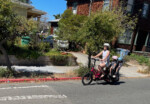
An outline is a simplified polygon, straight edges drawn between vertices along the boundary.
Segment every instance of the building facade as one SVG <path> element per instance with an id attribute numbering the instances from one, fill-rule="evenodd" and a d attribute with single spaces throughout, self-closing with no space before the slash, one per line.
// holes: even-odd
<path id="1" fill-rule="evenodd" d="M 139 51 L 150 52 L 150 0 L 126 0 L 127 12 L 134 16 L 135 15 L 139 16 L 138 17 L 138 21 L 136 25 L 136 27 L 134 31 L 127 30 L 125 34 L 123 35 L 125 36 L 120 37 L 118 40 L 117 48 L 118 47 L 126 48 L 132 51 Z"/>
<path id="2" fill-rule="evenodd" d="M 110 9 L 116 6 L 117 5 L 119 0 L 92 0 L 92 2 L 91 4 L 91 0 L 67 0 L 67 5 L 68 9 L 71 9 L 72 10 L 74 14 L 84 15 L 88 15 L 89 14 L 90 8 L 91 6 L 91 11 L 95 12 L 99 10 Z"/>
<path id="3" fill-rule="evenodd" d="M 55 35 L 55 33 L 58 29 L 58 23 L 60 19 L 54 19 L 56 20 L 52 20 L 49 22 L 50 26 L 50 33 L 51 35 Z"/>
<path id="4" fill-rule="evenodd" d="M 24 16 L 28 18 L 37 18 L 35 19 L 40 20 L 40 18 L 41 16 L 46 14 L 46 12 L 36 9 L 35 7 L 31 5 L 31 1 L 29 0 L 13 0 L 11 1 L 15 4 L 14 8 L 13 8 L 16 13 L 22 16 Z"/>
<path id="5" fill-rule="evenodd" d="M 123 2 L 127 8 L 127 12 L 134 16 L 134 15 L 138 15 L 138 22 L 134 31 L 128 30 L 127 29 L 123 36 L 119 37 L 116 42 L 113 42 L 113 45 L 117 48 L 123 48 L 127 49 L 131 51 L 141 51 L 150 52 L 150 16 L 150 0 L 123 0 L 125 2 Z M 88 15 L 90 11 L 90 5 L 91 7 L 91 11 L 95 11 L 107 9 L 111 9 L 116 6 L 118 5 L 118 4 L 121 0 L 92 0 L 92 5 L 90 2 L 91 0 L 67 0 L 67 5 L 68 9 L 71 9 L 74 14 L 84 15 Z"/>

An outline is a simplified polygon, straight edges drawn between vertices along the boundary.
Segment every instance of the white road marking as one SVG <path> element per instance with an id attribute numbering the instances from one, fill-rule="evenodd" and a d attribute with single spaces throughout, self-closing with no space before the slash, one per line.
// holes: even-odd
<path id="1" fill-rule="evenodd" d="M 10 97 L 12 96 L 0 97 L 0 101 L 13 101 L 26 100 L 30 100 L 43 99 L 64 99 L 68 97 L 65 95 L 28 95 L 26 96 L 14 96 Z"/>
<path id="2" fill-rule="evenodd" d="M 41 85 L 39 86 L 30 86 L 18 87 L 12 87 L 0 88 L 0 90 L 5 90 L 18 89 L 22 89 L 35 88 L 48 88 L 50 86 L 45 85 Z"/>

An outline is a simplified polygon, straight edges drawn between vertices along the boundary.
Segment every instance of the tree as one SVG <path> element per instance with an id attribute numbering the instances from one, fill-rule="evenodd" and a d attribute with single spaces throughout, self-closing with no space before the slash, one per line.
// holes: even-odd
<path id="1" fill-rule="evenodd" d="M 84 22 L 84 20 L 88 17 L 79 15 L 74 15 L 71 10 L 67 9 L 69 10 L 67 10 L 63 13 L 61 17 L 62 17 L 58 24 L 58 32 L 56 33 L 59 37 L 59 38 L 63 39 L 68 40 L 71 42 L 75 42 L 75 43 L 79 42 L 77 40 L 79 36 L 79 34 L 77 34 L 79 30 L 82 26 Z"/>
<path id="2" fill-rule="evenodd" d="M 137 19 L 135 18 L 131 18 L 130 15 L 125 14 L 122 8 L 120 7 L 114 9 L 110 11 L 109 10 L 105 11 L 98 11 L 95 13 L 91 13 L 91 15 L 87 17 L 79 15 L 73 15 L 72 11 L 71 10 L 67 10 L 62 14 L 62 18 L 59 23 L 58 36 L 62 39 L 66 39 L 73 42 L 80 43 L 80 47 L 81 45 L 83 48 L 87 47 L 87 51 L 89 56 L 89 60 L 88 67 L 90 67 L 91 61 L 91 56 L 93 52 L 96 52 L 100 50 L 100 46 L 101 48 L 103 45 L 103 43 L 108 42 L 108 43 L 112 41 L 114 37 L 116 37 L 124 33 L 126 29 L 130 29 L 133 30 L 135 26 Z"/>
<path id="3" fill-rule="evenodd" d="M 56 14 L 58 15 L 52 15 L 56 18 L 54 19 L 60 19 L 61 18 L 61 14 Z"/>
<path id="4" fill-rule="evenodd" d="M 113 10 L 109 11 L 99 11 L 95 13 L 92 13 L 90 17 L 87 19 L 82 27 L 81 29 L 80 27 L 78 34 L 80 34 L 79 40 L 82 44 L 84 47 L 86 44 L 89 57 L 89 60 L 88 67 L 90 67 L 91 59 L 92 52 L 95 51 L 95 52 L 99 51 L 100 47 L 102 47 L 105 42 L 111 43 L 110 42 L 114 39 L 112 38 L 117 37 L 125 32 L 126 28 L 127 29 L 133 30 L 135 26 L 135 24 L 137 20 L 136 18 L 131 18 L 129 15 L 125 14 L 121 7 L 118 7 Z"/>
<path id="5" fill-rule="evenodd" d="M 30 34 L 33 28 L 34 30 L 36 27 L 33 21 L 34 20 L 28 20 L 24 17 L 18 16 L 14 13 L 12 7 L 13 9 L 13 5 L 11 1 L 12 0 L 0 0 L 0 50 L 5 57 L 7 65 L 7 67 L 9 70 L 13 70 L 11 68 L 11 63 L 9 59 L 8 55 L 4 47 L 3 46 L 7 41 L 11 41 L 15 39 L 15 38 L 23 35 Z"/>

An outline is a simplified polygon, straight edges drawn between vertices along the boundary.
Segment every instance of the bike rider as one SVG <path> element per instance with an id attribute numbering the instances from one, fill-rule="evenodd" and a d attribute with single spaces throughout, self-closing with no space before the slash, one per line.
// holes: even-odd
<path id="1" fill-rule="evenodd" d="M 103 70 L 103 68 L 104 68 L 109 66 L 110 58 L 110 53 L 109 49 L 110 47 L 109 43 L 104 43 L 104 50 L 100 52 L 100 53 L 93 57 L 96 58 L 102 56 L 102 59 L 100 59 L 100 63 L 98 67 L 99 72 L 102 72 L 104 74 L 100 77 L 102 78 L 106 75 L 105 74 Z"/>

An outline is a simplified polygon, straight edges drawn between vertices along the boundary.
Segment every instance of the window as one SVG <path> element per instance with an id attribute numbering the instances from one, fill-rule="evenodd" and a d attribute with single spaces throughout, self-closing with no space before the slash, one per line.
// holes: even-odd
<path id="1" fill-rule="evenodd" d="M 77 14 L 77 9 L 78 3 L 76 2 L 74 2 L 72 8 L 73 14 Z"/>
<path id="2" fill-rule="evenodd" d="M 104 0 L 103 11 L 105 10 L 109 10 L 110 4 L 110 0 Z"/>
<path id="3" fill-rule="evenodd" d="M 149 4 L 148 3 L 144 3 L 143 5 L 142 16 L 142 17 L 147 18 L 148 14 Z"/>
<path id="4" fill-rule="evenodd" d="M 132 13 L 134 5 L 134 0 L 128 0 L 127 7 L 127 12 Z"/>
<path id="5" fill-rule="evenodd" d="M 118 43 L 127 44 L 131 44 L 132 36 L 132 31 L 130 30 L 126 30 L 124 34 L 122 35 L 124 36 L 120 36 L 118 39 Z"/>

